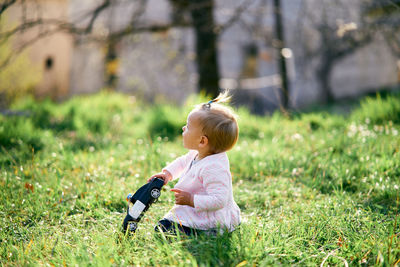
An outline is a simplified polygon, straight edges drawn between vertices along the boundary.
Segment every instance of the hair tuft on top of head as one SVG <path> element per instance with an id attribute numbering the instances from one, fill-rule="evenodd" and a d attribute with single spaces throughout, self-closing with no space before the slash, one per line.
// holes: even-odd
<path id="1" fill-rule="evenodd" d="M 208 101 L 208 102 L 203 104 L 203 107 L 210 108 L 211 104 L 214 103 L 229 103 L 231 99 L 231 95 L 229 94 L 229 90 L 224 90 L 224 91 L 220 93 L 217 97 L 212 100 Z"/>
<path id="2" fill-rule="evenodd" d="M 225 90 L 222 92 L 213 100 L 212 101 L 216 103 L 226 103 L 230 102 L 231 98 L 231 95 L 229 94 L 229 90 Z"/>

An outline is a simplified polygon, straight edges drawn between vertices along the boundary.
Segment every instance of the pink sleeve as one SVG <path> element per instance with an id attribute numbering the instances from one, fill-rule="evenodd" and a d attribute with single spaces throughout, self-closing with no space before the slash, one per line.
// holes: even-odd
<path id="1" fill-rule="evenodd" d="M 166 166 L 163 170 L 167 170 L 168 171 L 172 174 L 173 178 L 174 179 L 175 179 L 181 175 L 185 168 L 189 165 L 196 155 L 197 153 L 197 151 L 191 150 L 186 154 L 176 159 L 171 163 Z"/>
<path id="2" fill-rule="evenodd" d="M 222 208 L 226 206 L 230 194 L 229 193 L 230 175 L 228 171 L 217 164 L 213 164 L 203 171 L 201 173 L 199 178 L 203 180 L 203 185 L 207 193 L 206 195 L 194 195 L 193 201 L 196 211 L 214 211 Z"/>

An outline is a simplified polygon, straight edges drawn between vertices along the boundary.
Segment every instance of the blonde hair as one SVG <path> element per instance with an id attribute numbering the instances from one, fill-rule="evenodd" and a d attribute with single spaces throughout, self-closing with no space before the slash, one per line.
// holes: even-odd
<path id="1" fill-rule="evenodd" d="M 231 149 L 237 142 L 239 134 L 239 129 L 237 121 L 237 116 L 231 108 L 230 108 L 219 103 L 229 102 L 230 98 L 229 93 L 227 90 L 217 96 L 218 97 L 206 103 L 198 105 L 195 109 L 196 111 L 200 111 L 199 116 L 199 121 L 203 128 L 202 130 L 204 135 L 207 136 L 210 149 L 212 154 L 220 153 Z"/>

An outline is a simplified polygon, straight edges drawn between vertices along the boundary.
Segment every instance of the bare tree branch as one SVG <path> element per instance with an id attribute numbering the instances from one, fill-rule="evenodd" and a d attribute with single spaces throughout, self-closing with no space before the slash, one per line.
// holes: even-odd
<path id="1" fill-rule="evenodd" d="M 44 37 L 49 36 L 53 34 L 60 32 L 58 31 L 60 30 L 56 29 L 51 31 L 50 30 L 39 33 L 38 35 L 31 39 L 25 42 L 18 47 L 14 49 L 14 53 L 9 54 L 1 63 L 0 61 L 0 70 L 1 70 L 6 66 L 17 56 L 30 46 Z"/>
<path id="2" fill-rule="evenodd" d="M 1 4 L 0 5 L 0 18 L 1 16 L 4 11 L 15 3 L 16 3 L 16 0 L 5 0 L 5 2 Z"/>
<path id="3" fill-rule="evenodd" d="M 13 49 L 12 55 L 0 62 L 0 69 L 7 65 L 16 55 L 41 38 L 59 32 L 64 32 L 69 33 L 77 37 L 84 37 L 83 41 L 94 41 L 106 44 L 111 58 L 119 55 L 113 46 L 126 36 L 134 34 L 144 33 L 165 32 L 174 27 L 193 27 L 196 37 L 196 51 L 197 55 L 196 60 L 199 72 L 199 89 L 201 90 L 205 88 L 209 89 L 208 93 L 216 94 L 215 90 L 218 90 L 218 85 L 219 75 L 218 71 L 216 42 L 218 34 L 220 34 L 236 22 L 241 20 L 242 15 L 255 0 L 245 0 L 237 7 L 233 11 L 232 15 L 226 22 L 221 25 L 215 25 L 213 19 L 215 0 L 200 0 L 196 1 L 186 0 L 170 0 L 171 3 L 183 5 L 184 11 L 190 19 L 163 23 L 153 23 L 139 20 L 144 13 L 147 0 L 140 0 L 128 2 L 123 2 L 124 8 L 133 4 L 137 4 L 128 16 L 129 21 L 121 27 L 115 30 L 104 24 L 104 13 L 117 6 L 121 3 L 115 0 L 99 0 L 92 9 L 85 14 L 81 13 L 81 15 L 75 14 L 74 20 L 66 20 L 55 18 L 45 18 L 38 12 L 34 18 L 29 18 L 22 9 L 22 21 L 14 28 L 6 28 L 0 31 L 0 40 L 6 40 L 12 36 L 28 30 L 34 30 L 39 29 L 39 31 L 34 31 L 35 37 L 19 45 L 18 49 Z M 11 5 L 15 5 L 19 7 L 25 8 L 25 0 L 6 0 L 7 2 L 1 5 L 3 11 Z M 96 31 L 97 24 L 101 24 L 107 31 Z"/>
<path id="4" fill-rule="evenodd" d="M 86 14 L 85 17 L 90 16 L 89 23 L 84 27 L 79 27 L 74 23 L 73 23 L 58 19 L 45 19 L 41 17 L 35 19 L 25 20 L 14 28 L 8 31 L 0 32 L 0 39 L 7 39 L 11 36 L 16 34 L 38 26 L 42 26 L 56 27 L 61 31 L 65 31 L 72 34 L 85 35 L 92 34 L 94 24 L 102 12 L 103 12 L 112 5 L 113 0 L 105 0 L 94 9 Z M 141 0 L 140 6 L 136 11 L 132 13 L 131 19 L 127 26 L 124 28 L 115 32 L 110 33 L 110 38 L 121 38 L 127 35 L 146 32 L 161 32 L 166 31 L 173 27 L 189 27 L 193 25 L 189 22 L 173 23 L 159 24 L 136 26 L 138 18 L 143 12 L 146 0 Z M 250 4 L 254 2 L 254 0 L 245 0 L 240 6 L 236 8 L 233 15 L 225 24 L 217 26 L 215 30 L 216 34 L 220 34 L 237 21 L 240 20 L 241 15 L 246 11 Z M 203 3 L 191 3 L 188 7 L 187 11 L 194 11 L 211 5 L 207 2 Z M 10 6 L 16 3 L 18 0 L 9 0 L 0 6 L 0 11 L 3 11 Z M 93 40 L 104 39 L 103 38 L 94 37 Z"/>
<path id="5" fill-rule="evenodd" d="M 103 11 L 108 7 L 110 6 L 111 0 L 104 0 L 103 3 L 96 8 L 91 12 L 92 14 L 92 15 L 88 24 L 85 29 L 84 33 L 87 33 L 86 34 L 91 32 L 93 28 L 93 25 L 95 21 L 98 17 L 102 11 Z"/>

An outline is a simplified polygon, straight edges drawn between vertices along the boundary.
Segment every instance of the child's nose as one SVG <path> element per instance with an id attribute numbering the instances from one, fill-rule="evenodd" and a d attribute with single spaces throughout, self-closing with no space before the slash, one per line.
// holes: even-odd
<path id="1" fill-rule="evenodd" d="M 186 130 L 186 126 L 183 126 L 182 129 L 182 131 L 185 131 Z"/>

